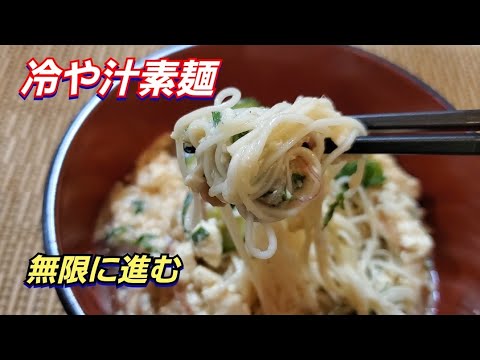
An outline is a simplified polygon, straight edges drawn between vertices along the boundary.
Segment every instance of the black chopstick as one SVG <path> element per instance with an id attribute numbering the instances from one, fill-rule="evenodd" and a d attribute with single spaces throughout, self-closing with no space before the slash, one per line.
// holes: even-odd
<path id="1" fill-rule="evenodd" d="M 434 135 L 428 134 L 420 135 L 394 135 L 372 136 L 361 136 L 357 137 L 354 143 L 347 153 L 364 154 L 371 154 L 375 153 L 384 154 L 426 154 L 449 155 L 480 155 L 480 133 L 454 133 L 452 134 L 444 134 Z M 329 153 L 337 147 L 330 139 L 325 139 L 325 152 Z"/>
<path id="2" fill-rule="evenodd" d="M 480 155 L 480 132 L 465 132 L 465 130 L 480 130 L 480 110 L 464 110 L 442 111 L 396 113 L 357 115 L 353 117 L 361 121 L 368 129 L 369 133 L 373 132 L 373 135 L 357 137 L 348 153 L 365 154 L 381 153 L 386 154 L 426 154 L 449 155 Z M 464 132 L 433 134 L 429 133 L 421 134 L 394 134 L 374 135 L 383 130 L 418 130 L 437 131 L 452 130 Z M 329 139 L 325 140 L 325 152 L 328 153 L 334 150 L 337 146 Z"/>
<path id="3" fill-rule="evenodd" d="M 351 116 L 359 120 L 370 130 L 398 130 L 403 129 L 407 130 L 411 129 L 436 130 L 480 130 L 480 110 L 458 110 L 450 111 L 418 112 L 360 115 Z"/>

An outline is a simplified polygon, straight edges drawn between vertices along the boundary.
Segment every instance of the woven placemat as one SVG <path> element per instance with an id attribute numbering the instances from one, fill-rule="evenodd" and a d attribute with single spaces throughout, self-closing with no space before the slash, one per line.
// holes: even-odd
<path id="1" fill-rule="evenodd" d="M 92 91 L 81 91 L 78 100 L 68 101 L 67 86 L 61 86 L 55 97 L 41 101 L 32 101 L 32 94 L 25 102 L 17 93 L 27 74 L 25 64 L 32 56 L 41 61 L 50 55 L 63 67 L 71 60 L 92 57 L 96 64 L 102 64 L 109 57 L 122 60 L 128 56 L 142 57 L 161 47 L 160 45 L 138 46 L 111 46 L 97 45 L 67 46 L 51 45 L 47 46 L 0 46 L 0 53 L 0 144 L 0 157 L 1 165 L 0 190 L 0 314 L 65 314 L 54 289 L 28 289 L 23 284 L 27 268 L 28 259 L 38 252 L 43 252 L 41 228 L 41 210 L 43 198 L 43 187 L 52 156 L 69 123 L 87 99 L 92 95 Z M 393 62 L 419 77 L 445 97 L 458 108 L 480 108 L 480 47 L 474 46 L 374 46 L 360 46 Z"/>

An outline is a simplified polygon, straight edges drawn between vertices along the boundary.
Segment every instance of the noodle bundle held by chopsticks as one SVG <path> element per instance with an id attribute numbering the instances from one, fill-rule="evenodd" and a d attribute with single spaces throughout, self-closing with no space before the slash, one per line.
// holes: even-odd
<path id="1" fill-rule="evenodd" d="M 274 222 L 294 216 L 319 194 L 324 170 L 337 156 L 349 149 L 356 136 L 366 134 L 366 130 L 360 122 L 352 118 L 343 116 L 335 110 L 330 100 L 326 98 L 300 97 L 292 104 L 285 102 L 277 104 L 271 108 L 262 107 L 234 108 L 240 99 L 240 91 L 234 88 L 227 88 L 218 94 L 213 105 L 199 109 L 179 119 L 171 137 L 176 140 L 178 161 L 187 186 L 213 205 L 221 206 L 228 204 L 235 205 L 244 218 L 251 216 L 257 221 L 264 223 Z M 332 154 L 324 155 L 324 138 L 331 138 L 338 147 Z M 191 166 L 194 161 L 188 161 L 193 154 L 197 162 Z"/>
<path id="2" fill-rule="evenodd" d="M 272 257 L 277 248 L 275 232 L 269 224 L 294 217 L 321 193 L 322 183 L 333 175 L 327 169 L 337 157 L 349 149 L 357 136 L 366 134 L 366 130 L 358 120 L 343 116 L 336 110 L 328 98 L 298 97 L 294 103 L 282 102 L 271 107 L 238 107 L 242 95 L 237 88 L 227 88 L 220 92 L 214 100 L 214 105 L 202 108 L 185 115 L 177 121 L 172 136 L 176 143 L 177 158 L 185 183 L 196 195 L 194 199 L 195 218 L 198 222 L 202 218 L 199 195 L 214 206 L 223 206 L 227 204 L 236 208 L 246 220 L 245 244 L 252 256 L 265 259 Z M 253 225 L 254 221 L 264 224 L 268 240 L 267 250 L 260 250 L 255 240 Z M 324 154 L 324 141 L 328 137 L 338 146 L 331 154 Z M 237 250 L 240 244 L 237 238 L 236 244 Z"/>

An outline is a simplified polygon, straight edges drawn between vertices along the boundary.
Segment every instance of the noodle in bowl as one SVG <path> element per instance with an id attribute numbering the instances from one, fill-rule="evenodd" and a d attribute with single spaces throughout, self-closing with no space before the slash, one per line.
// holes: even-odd
<path id="1" fill-rule="evenodd" d="M 178 119 L 171 136 L 175 142 L 176 159 L 168 151 L 168 139 L 162 138 L 140 158 L 132 182 L 116 185 L 97 227 L 97 238 L 106 240 L 109 247 L 147 247 L 151 253 L 174 252 L 181 256 L 185 265 L 178 285 L 170 289 L 126 289 L 119 292 L 119 313 L 270 314 L 418 314 L 431 312 L 435 286 L 428 263 L 434 242 L 422 221 L 422 211 L 417 202 L 420 192 L 418 180 L 408 174 L 388 155 L 345 155 L 357 136 L 368 133 L 360 121 L 339 113 L 328 98 L 298 97 L 294 103 L 282 102 L 269 108 L 244 102 L 238 89 L 228 88 L 218 94 L 213 105 L 198 109 Z M 131 214 L 132 201 L 150 204 L 140 213 Z M 324 142 L 328 137 L 338 146 L 332 153 L 325 154 Z M 146 243 L 136 241 L 147 233 L 151 235 Z M 115 233 L 121 226 L 128 230 Z"/>

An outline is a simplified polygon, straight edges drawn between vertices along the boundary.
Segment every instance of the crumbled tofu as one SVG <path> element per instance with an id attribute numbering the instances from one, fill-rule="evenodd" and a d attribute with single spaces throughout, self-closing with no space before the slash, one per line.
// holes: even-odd
<path id="1" fill-rule="evenodd" d="M 195 233 L 195 230 L 200 228 L 200 227 L 204 229 L 208 235 L 200 240 L 194 242 L 194 249 L 196 257 L 203 259 L 206 263 L 215 268 L 216 268 L 221 264 L 222 258 L 222 236 L 218 228 L 217 220 L 212 218 L 213 219 L 203 220 L 193 229 L 192 234 Z"/>
<path id="2" fill-rule="evenodd" d="M 179 281 L 190 283 L 192 274 L 197 265 L 194 255 L 193 247 L 190 242 L 181 242 L 183 243 L 178 243 L 174 249 L 172 249 L 172 253 L 176 253 L 182 259 L 183 265 L 183 269 L 181 272 Z"/>
<path id="3" fill-rule="evenodd" d="M 221 283 L 204 289 L 202 293 L 204 300 L 209 308 L 211 314 L 219 315 L 226 314 L 240 315 L 244 314 L 247 315 L 251 313 L 249 306 L 245 303 L 240 294 L 228 290 L 225 284 Z"/>
<path id="4" fill-rule="evenodd" d="M 423 225 L 420 216 L 421 212 L 417 204 L 409 195 L 405 193 L 403 188 L 396 182 L 388 181 L 375 195 L 378 202 L 380 230 L 393 249 L 395 249 L 403 260 L 407 261 L 418 259 L 426 256 L 430 253 L 433 246 L 433 240 L 431 236 Z"/>
<path id="5" fill-rule="evenodd" d="M 203 266 L 199 265 L 194 270 L 192 274 L 192 280 L 195 287 L 199 289 L 206 287 L 210 287 L 218 283 L 221 283 L 223 280 L 222 276 L 215 272 Z"/>

